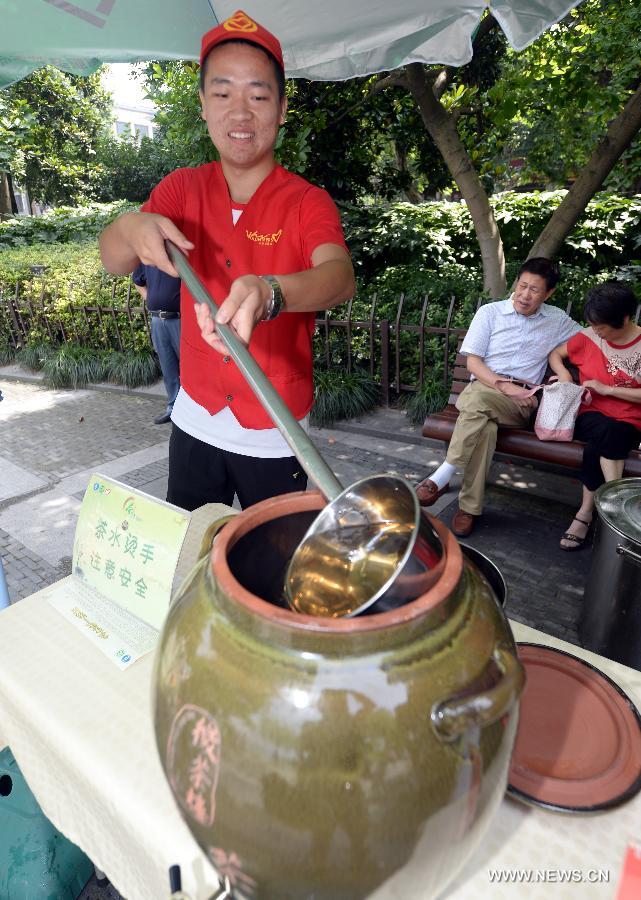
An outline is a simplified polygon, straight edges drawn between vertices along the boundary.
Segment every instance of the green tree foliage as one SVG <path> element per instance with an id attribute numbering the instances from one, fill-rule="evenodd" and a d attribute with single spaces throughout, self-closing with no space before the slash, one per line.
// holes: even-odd
<path id="1" fill-rule="evenodd" d="M 590 157 L 596 143 L 638 85 L 641 77 L 641 31 L 639 27 L 641 0 L 587 0 L 520 54 L 508 49 L 503 62 L 500 80 L 481 98 L 493 127 L 481 149 L 486 169 L 494 169 L 502 185 L 533 182 L 541 185 L 560 186 L 574 179 Z M 637 138 L 610 175 L 606 185 L 617 190 L 636 191 L 641 187 L 641 146 Z M 509 168 L 510 160 L 518 160 L 522 165 L 516 170 Z"/>
<path id="2" fill-rule="evenodd" d="M 318 185 L 326 188 L 337 201 L 354 202 L 368 198 L 393 199 L 405 196 L 418 202 L 451 184 L 451 178 L 429 136 L 421 126 L 415 104 L 408 96 L 390 92 L 371 92 L 376 79 L 368 78 L 341 82 L 313 82 L 298 80 L 288 85 L 289 103 L 288 121 L 282 146 L 281 161 Z M 303 140 L 304 152 L 297 151 Z"/>
<path id="3" fill-rule="evenodd" d="M 282 165 L 328 190 L 337 201 L 357 202 L 366 196 L 390 199 L 407 194 L 418 200 L 450 185 L 451 177 L 420 122 L 415 105 L 409 97 L 396 93 L 368 93 L 374 78 L 340 82 L 314 82 L 299 80 L 287 82 L 288 116 L 277 140 L 276 153 Z M 157 137 L 183 165 L 198 165 L 218 158 L 201 117 L 198 96 L 198 66 L 188 62 L 154 62 L 144 68 L 144 80 L 148 96 L 156 105 Z"/>
<path id="4" fill-rule="evenodd" d="M 29 144 L 29 131 L 35 122 L 35 118 L 29 109 L 26 101 L 18 98 L 13 102 L 8 102 L 3 93 L 0 91 L 0 173 L 14 173 L 17 177 L 24 176 L 25 164 L 25 149 Z"/>
<path id="5" fill-rule="evenodd" d="M 187 166 L 197 166 L 217 158 L 215 150 L 208 135 L 206 125 L 201 117 L 198 90 L 198 65 L 193 62 L 170 61 L 166 62 L 152 62 L 141 69 L 141 77 L 148 97 L 156 106 L 157 110 L 154 121 L 156 128 L 156 138 L 171 149 L 171 153 L 178 158 Z"/>
<path id="6" fill-rule="evenodd" d="M 0 93 L 0 169 L 7 171 L 26 186 L 32 199 L 48 204 L 75 203 L 91 198 L 96 176 L 96 147 L 108 123 L 110 99 L 101 86 L 99 72 L 85 78 L 67 74 L 47 65 Z"/>
<path id="7" fill-rule="evenodd" d="M 123 138 L 109 135 L 103 138 L 98 146 L 96 155 L 97 169 L 94 194 L 96 200 L 107 203 L 119 200 L 125 200 L 135 203 L 141 203 L 146 200 L 154 186 L 168 173 L 181 166 L 187 164 L 176 152 L 174 146 L 167 141 L 160 138 L 143 137 L 139 141 L 132 137 Z"/>

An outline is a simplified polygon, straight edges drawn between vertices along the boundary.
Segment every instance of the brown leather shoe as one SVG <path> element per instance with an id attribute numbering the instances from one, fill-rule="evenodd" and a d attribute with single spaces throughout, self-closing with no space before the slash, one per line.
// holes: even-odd
<path id="1" fill-rule="evenodd" d="M 416 486 L 416 492 L 421 506 L 426 507 L 433 505 L 439 497 L 445 493 L 449 488 L 449 483 L 440 489 L 430 478 L 426 478 Z"/>
<path id="2" fill-rule="evenodd" d="M 475 520 L 477 517 L 464 511 L 459 508 L 452 520 L 451 525 L 451 529 L 456 536 L 461 537 L 466 537 L 473 531 L 475 524 Z"/>

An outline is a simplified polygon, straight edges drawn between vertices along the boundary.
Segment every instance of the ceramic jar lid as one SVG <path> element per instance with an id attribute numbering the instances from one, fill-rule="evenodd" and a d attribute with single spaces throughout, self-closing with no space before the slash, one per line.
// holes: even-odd
<path id="1" fill-rule="evenodd" d="M 519 659 L 526 669 L 526 686 L 522 696 L 519 726 L 508 782 L 508 794 L 525 802 L 557 811 L 583 813 L 607 809 L 623 803 L 641 790 L 641 718 L 637 709 L 624 692 L 604 674 L 583 660 L 555 648 L 531 644 L 518 644 Z"/>

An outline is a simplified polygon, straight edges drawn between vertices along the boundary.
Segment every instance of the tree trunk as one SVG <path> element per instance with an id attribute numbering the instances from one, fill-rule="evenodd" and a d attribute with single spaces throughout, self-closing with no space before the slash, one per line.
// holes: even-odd
<path id="1" fill-rule="evenodd" d="M 565 239 L 572 230 L 589 202 L 602 184 L 623 153 L 628 147 L 641 127 L 641 84 L 617 117 L 612 120 L 605 135 L 580 173 L 560 205 L 554 212 L 529 252 L 528 258 L 539 256 L 551 258 L 556 255 Z"/>
<path id="2" fill-rule="evenodd" d="M 4 216 L 11 217 L 13 213 L 12 206 L 12 200 L 8 177 L 6 172 L 0 172 L 0 222 Z"/>
<path id="3" fill-rule="evenodd" d="M 396 165 L 399 172 L 408 175 L 409 181 L 408 185 L 405 187 L 404 192 L 409 202 L 416 204 L 422 203 L 424 199 L 413 180 L 407 166 L 407 155 L 405 151 L 400 148 L 395 141 L 392 142 L 394 149 Z"/>
<path id="4" fill-rule="evenodd" d="M 455 121 L 436 98 L 431 85 L 426 78 L 423 66 L 417 62 L 405 66 L 407 86 L 418 104 L 424 124 L 442 156 L 466 203 L 473 221 L 482 256 L 484 289 L 488 291 L 493 299 L 504 296 L 506 287 L 504 250 L 500 234 L 487 194 L 459 137 Z"/>

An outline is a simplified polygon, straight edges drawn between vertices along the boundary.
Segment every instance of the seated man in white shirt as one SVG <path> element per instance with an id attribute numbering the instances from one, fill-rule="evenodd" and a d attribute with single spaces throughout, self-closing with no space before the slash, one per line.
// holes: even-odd
<path id="1" fill-rule="evenodd" d="M 450 527 L 460 538 L 469 535 L 482 511 L 486 478 L 495 448 L 499 425 L 527 427 L 531 413 L 537 402 L 534 397 L 520 398 L 524 385 L 537 384 L 544 378 L 549 352 L 580 330 L 580 326 L 559 309 L 544 304 L 555 291 L 559 276 L 558 265 L 547 259 L 538 257 L 527 260 L 519 272 L 514 292 L 508 299 L 483 305 L 476 313 L 461 347 L 461 352 L 467 356 L 467 367 L 473 377 L 456 402 L 459 413 L 444 463 L 430 476 L 418 484 L 416 489 L 421 506 L 430 506 L 448 489 L 450 480 L 457 468 L 463 469 L 463 481 L 459 496 L 459 507 Z"/>

